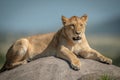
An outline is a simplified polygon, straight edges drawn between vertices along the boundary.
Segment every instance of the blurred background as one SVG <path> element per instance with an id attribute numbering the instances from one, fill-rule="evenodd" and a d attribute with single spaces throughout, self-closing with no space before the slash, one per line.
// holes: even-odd
<path id="1" fill-rule="evenodd" d="M 61 18 L 62 14 L 63 15 L 69 18 L 70 17 L 74 15 L 78 16 L 82 16 L 83 14 L 87 14 L 89 18 L 88 19 L 87 27 L 86 32 L 87 38 L 91 47 L 97 50 L 103 54 L 104 55 L 113 59 L 113 64 L 120 66 L 120 8 L 120 0 L 73 0 L 26 0 L 0 0 L 0 66 L 4 63 L 5 59 L 5 55 L 8 49 L 13 42 L 20 38 L 37 34 L 52 32 L 55 32 L 62 27 Z"/>

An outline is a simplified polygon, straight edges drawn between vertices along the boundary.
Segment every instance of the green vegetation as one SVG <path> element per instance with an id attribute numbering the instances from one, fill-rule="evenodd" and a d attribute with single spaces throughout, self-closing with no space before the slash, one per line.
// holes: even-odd
<path id="1" fill-rule="evenodd" d="M 120 56 L 117 56 L 117 57 L 113 59 L 113 64 L 119 66 L 120 68 Z"/>
<path id="2" fill-rule="evenodd" d="M 0 54 L 0 69 L 5 61 L 5 56 L 1 51 Z"/>
<path id="3" fill-rule="evenodd" d="M 105 74 L 101 76 L 99 80 L 117 80 L 113 78 L 115 77 L 110 76 L 112 75 Z"/>
<path id="4" fill-rule="evenodd" d="M 92 75 L 92 73 L 84 76 L 77 80 L 118 80 L 118 78 L 114 76 L 113 77 L 113 73 L 108 73 L 110 72 L 106 73 L 102 73 L 100 74 L 94 73 Z"/>

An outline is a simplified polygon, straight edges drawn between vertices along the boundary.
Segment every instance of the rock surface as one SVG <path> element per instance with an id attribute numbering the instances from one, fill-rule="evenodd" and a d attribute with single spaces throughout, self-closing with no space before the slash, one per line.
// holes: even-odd
<path id="1" fill-rule="evenodd" d="M 2 73 L 0 73 L 0 80 L 98 80 L 102 75 L 106 75 L 106 74 L 111 76 L 116 80 L 120 80 L 120 68 L 113 65 L 109 65 L 92 60 L 87 59 L 83 59 L 81 58 L 80 60 L 82 64 L 81 69 L 78 71 L 74 71 L 74 70 L 70 68 L 69 64 L 65 61 L 61 59 L 53 57 L 48 57 L 44 58 L 41 58 L 37 60 L 33 61 L 29 63 L 18 67 L 8 71 L 6 71 Z"/>

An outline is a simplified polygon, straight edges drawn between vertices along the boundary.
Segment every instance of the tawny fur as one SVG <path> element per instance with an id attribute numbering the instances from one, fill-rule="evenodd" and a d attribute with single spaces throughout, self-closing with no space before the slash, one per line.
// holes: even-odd
<path id="1" fill-rule="evenodd" d="M 44 50 L 48 45 L 52 39 L 55 33 L 46 33 L 48 34 L 43 34 L 32 36 L 25 38 L 20 39 L 16 41 L 16 42 L 12 44 L 10 48 L 9 48 L 7 53 L 6 56 L 6 60 L 4 65 L 1 69 L 0 71 L 2 72 L 6 70 L 11 69 L 22 64 L 25 64 L 35 56 L 39 54 L 43 51 L 44 51 Z"/>
<path id="2" fill-rule="evenodd" d="M 64 59 L 70 63 L 72 68 L 76 70 L 79 70 L 81 65 L 79 58 L 79 56 L 83 57 L 84 58 L 93 59 L 102 62 L 110 64 L 112 64 L 112 60 L 104 56 L 95 50 L 90 47 L 86 39 L 85 32 L 86 25 L 87 19 L 88 18 L 87 15 L 83 15 L 82 17 L 72 16 L 71 18 L 67 18 L 63 16 L 62 17 L 63 27 L 56 33 L 52 33 L 40 35 L 33 36 L 31 37 L 25 38 L 18 40 L 12 45 L 8 51 L 7 55 L 6 56 L 6 62 L 3 67 L 2 70 L 10 69 L 22 64 L 26 64 L 28 59 L 36 59 L 42 57 L 51 56 L 55 56 Z"/>

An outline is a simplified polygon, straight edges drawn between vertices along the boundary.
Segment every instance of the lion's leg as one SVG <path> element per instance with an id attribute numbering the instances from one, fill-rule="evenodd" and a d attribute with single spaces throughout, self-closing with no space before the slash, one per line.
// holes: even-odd
<path id="1" fill-rule="evenodd" d="M 109 64 L 112 64 L 112 60 L 104 56 L 97 51 L 93 49 L 88 50 L 90 51 L 83 51 L 80 53 L 80 57 L 81 56 L 88 59 L 92 59 L 102 62 Z"/>
<path id="2" fill-rule="evenodd" d="M 13 66 L 16 66 L 24 64 L 28 63 L 27 62 L 27 60 L 22 60 L 24 61 L 20 61 L 15 63 L 10 64 Z"/>
<path id="3" fill-rule="evenodd" d="M 28 49 L 28 45 L 29 43 L 27 39 L 20 39 L 19 41 L 18 39 L 8 51 L 7 55 L 6 56 L 6 64 L 5 64 L 7 69 L 9 69 L 13 67 L 13 68 L 19 65 L 26 63 L 27 61 L 26 62 L 28 55 L 27 51 Z"/>
<path id="4" fill-rule="evenodd" d="M 11 69 L 20 65 L 26 64 L 27 62 L 27 60 L 22 60 L 24 61 L 20 61 L 18 62 L 12 63 L 8 66 L 6 66 L 7 69 Z"/>
<path id="5" fill-rule="evenodd" d="M 80 62 L 79 58 L 76 58 L 78 57 L 67 48 L 63 46 L 60 48 L 60 51 L 57 55 L 57 57 L 67 60 L 69 62 L 70 62 L 72 68 L 76 70 L 79 70 L 81 65 Z"/>

